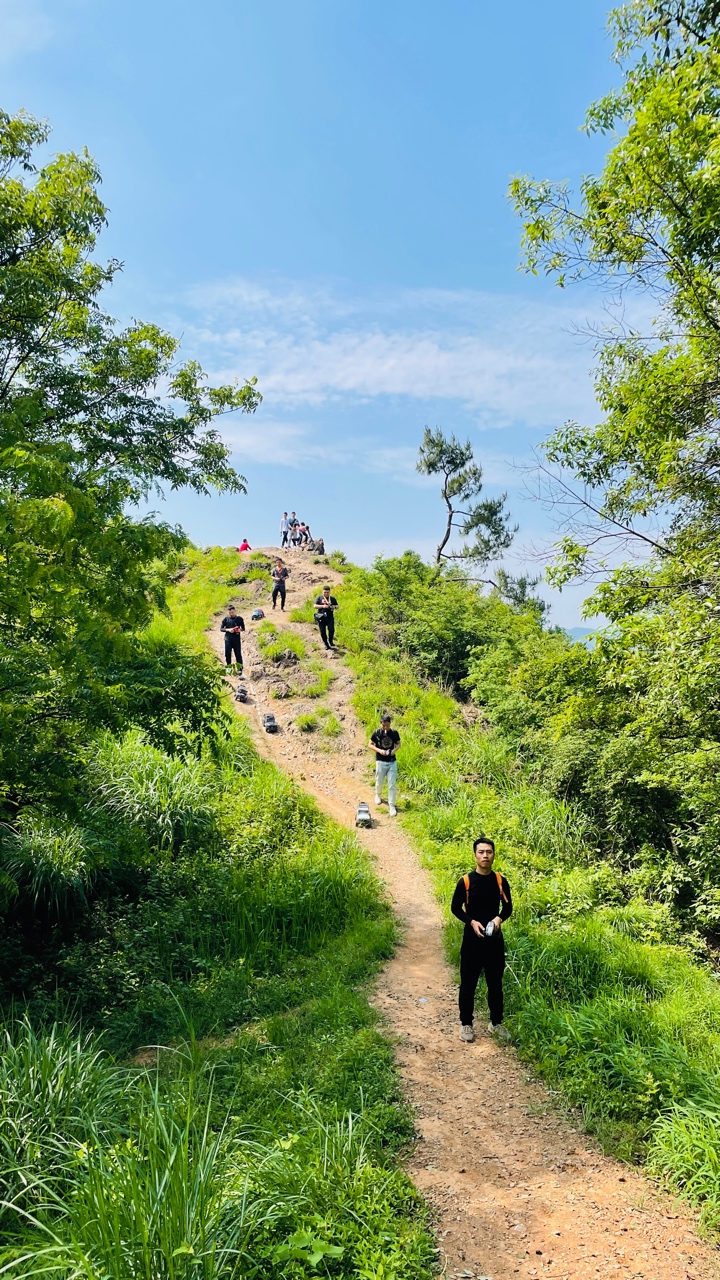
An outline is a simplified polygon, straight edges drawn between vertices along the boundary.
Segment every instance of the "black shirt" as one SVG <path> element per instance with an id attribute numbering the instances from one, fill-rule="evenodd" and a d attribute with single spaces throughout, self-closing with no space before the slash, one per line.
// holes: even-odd
<path id="1" fill-rule="evenodd" d="M 337 607 L 337 601 L 335 597 L 331 595 L 326 599 L 323 594 L 315 599 L 316 612 L 320 615 L 325 618 L 332 616 L 333 610 L 328 606 L 333 606 Z"/>
<path id="2" fill-rule="evenodd" d="M 503 901 L 495 872 L 486 875 L 482 875 L 476 870 L 469 872 L 469 898 L 467 912 L 465 908 L 466 892 L 463 877 L 458 881 L 452 898 L 451 909 L 454 916 L 465 924 L 466 935 L 470 933 L 475 936 L 468 921 L 477 919 L 483 926 L 498 915 L 503 922 L 512 915 L 512 899 L 509 885 L 506 879 L 502 876 L 502 884 L 507 900 Z"/>
<path id="3" fill-rule="evenodd" d="M 221 632 L 233 632 L 235 627 L 244 632 L 245 628 L 243 618 L 237 614 L 235 617 L 228 615 L 222 620 L 221 627 Z"/>
<path id="4" fill-rule="evenodd" d="M 286 566 L 278 567 L 277 566 L 272 569 L 271 574 L 272 579 L 279 585 L 284 585 L 289 575 L 289 571 Z"/>
<path id="5" fill-rule="evenodd" d="M 373 732 L 371 736 L 371 741 L 376 747 L 380 748 L 380 754 L 375 757 L 383 762 L 391 762 L 396 759 L 395 752 L 400 743 L 400 737 L 399 732 L 391 728 L 389 729 L 380 728 Z"/>

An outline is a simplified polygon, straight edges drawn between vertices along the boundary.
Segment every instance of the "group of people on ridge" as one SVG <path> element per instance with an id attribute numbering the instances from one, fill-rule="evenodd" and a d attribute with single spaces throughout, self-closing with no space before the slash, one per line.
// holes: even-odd
<path id="1" fill-rule="evenodd" d="M 322 538 L 314 539 L 308 523 L 297 518 L 296 514 L 293 510 L 289 515 L 284 511 L 280 524 L 281 548 L 290 547 L 303 548 L 324 554 L 324 542 Z"/>

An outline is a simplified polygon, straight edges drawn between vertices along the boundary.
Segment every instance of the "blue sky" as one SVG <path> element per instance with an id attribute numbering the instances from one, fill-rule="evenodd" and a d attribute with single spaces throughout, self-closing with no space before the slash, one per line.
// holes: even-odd
<path id="1" fill-rule="evenodd" d="M 193 0 L 0 0 L 0 104 L 50 119 L 53 150 L 88 147 L 100 164 L 111 219 L 100 252 L 123 259 L 126 270 L 107 298 L 114 315 L 156 320 L 182 335 L 184 356 L 199 358 L 213 377 L 257 375 L 265 399 L 255 418 L 224 419 L 221 427 L 250 486 L 247 498 L 172 496 L 161 508 L 199 543 L 272 542 L 281 509 L 294 507 L 327 542 L 362 562 L 412 546 L 429 555 L 443 520 L 437 493 L 413 468 L 425 423 L 471 437 L 491 494 L 507 490 L 519 533 L 507 567 L 515 572 L 549 546 L 554 536 L 550 515 L 526 497 L 522 466 L 549 431 L 567 418 L 593 419 L 592 346 L 574 333 L 600 312 L 600 300 L 579 290 L 561 291 L 517 272 L 520 229 L 504 195 L 511 175 L 521 172 L 576 182 L 601 164 L 603 144 L 578 132 L 586 106 L 615 79 L 605 27 L 606 0 L 515 0 L 514 5 L 465 0 Z M 570 627 L 579 621 L 580 589 L 551 594 L 554 620 Z"/>

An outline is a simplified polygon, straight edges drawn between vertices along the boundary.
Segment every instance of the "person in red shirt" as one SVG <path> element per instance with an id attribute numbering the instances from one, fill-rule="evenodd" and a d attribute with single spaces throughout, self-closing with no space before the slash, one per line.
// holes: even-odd
<path id="1" fill-rule="evenodd" d="M 248 551 L 252 549 L 249 543 L 246 538 L 244 538 L 239 548 L 238 547 L 239 552 Z"/>

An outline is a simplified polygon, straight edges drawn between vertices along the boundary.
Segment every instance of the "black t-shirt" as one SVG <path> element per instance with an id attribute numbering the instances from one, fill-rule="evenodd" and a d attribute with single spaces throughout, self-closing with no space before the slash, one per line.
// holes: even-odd
<path id="1" fill-rule="evenodd" d="M 333 610 L 329 606 L 337 606 L 337 601 L 335 597 L 330 595 L 327 601 L 322 594 L 315 599 L 316 612 L 321 616 L 325 618 L 332 616 Z"/>
<path id="2" fill-rule="evenodd" d="M 507 901 L 503 901 L 495 871 L 485 876 L 474 870 L 469 873 L 469 887 L 468 904 L 466 909 L 466 891 L 463 877 L 458 881 L 452 898 L 451 909 L 454 916 L 465 924 L 466 934 L 471 933 L 475 936 L 470 927 L 469 921 L 474 919 L 485 925 L 497 916 L 503 921 L 507 920 L 512 913 L 512 899 L 509 885 L 506 879 L 502 876 L 502 885 Z"/>
<path id="3" fill-rule="evenodd" d="M 221 627 L 221 631 L 226 633 L 228 632 L 232 633 L 235 627 L 244 632 L 245 628 L 243 618 L 237 614 L 235 617 L 228 615 L 222 620 Z"/>
<path id="4" fill-rule="evenodd" d="M 289 576 L 289 572 L 286 566 L 278 567 L 277 566 L 272 569 L 271 574 L 272 579 L 279 585 L 284 585 Z"/>
<path id="5" fill-rule="evenodd" d="M 400 743 L 400 736 L 397 730 L 391 728 L 387 729 L 381 727 L 373 732 L 371 736 L 371 742 L 378 748 L 382 754 L 378 754 L 376 758 L 384 762 L 391 762 L 395 760 L 395 751 Z"/>

